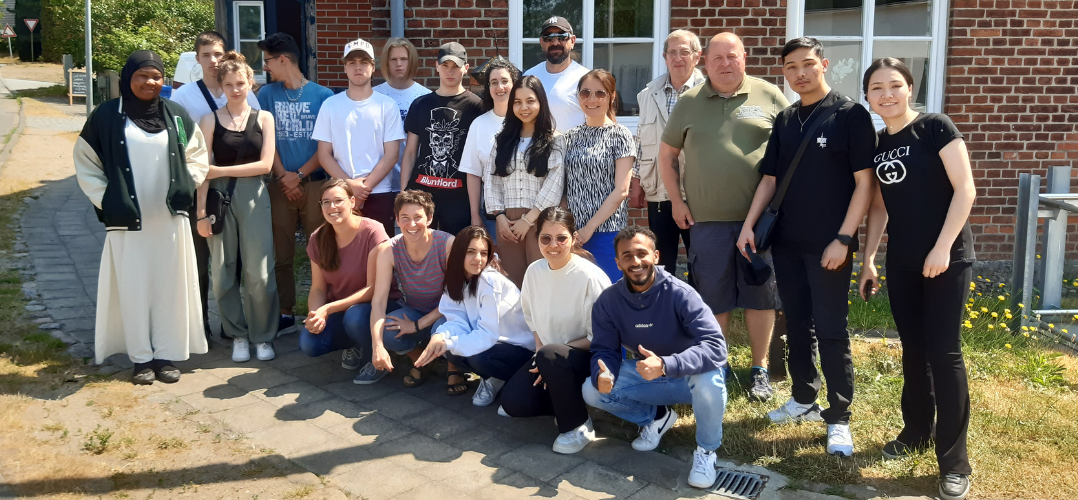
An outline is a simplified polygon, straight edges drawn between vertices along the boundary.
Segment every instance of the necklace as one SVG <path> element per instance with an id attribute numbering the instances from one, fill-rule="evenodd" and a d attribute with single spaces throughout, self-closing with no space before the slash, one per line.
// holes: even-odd
<path id="1" fill-rule="evenodd" d="M 286 96 L 286 99 L 291 102 L 297 102 L 301 98 L 306 84 L 308 81 L 305 77 L 301 79 L 301 82 L 298 95 L 294 98 L 291 97 L 288 92 L 288 88 L 282 84 L 282 87 Z"/>
<path id="2" fill-rule="evenodd" d="M 819 103 L 817 103 L 808 116 L 802 121 L 800 114 L 801 104 L 800 100 L 798 104 L 798 109 L 797 116 L 800 123 L 800 129 L 803 134 L 804 126 L 814 113 L 819 107 Z"/>
<path id="3" fill-rule="evenodd" d="M 241 115 L 241 119 L 240 126 L 237 126 L 235 116 L 232 114 L 230 109 L 229 109 L 226 104 L 225 108 L 229 115 L 231 119 L 230 124 L 238 128 L 242 125 L 244 117 L 247 115 L 251 108 L 248 106 L 246 110 Z M 238 131 L 243 131 L 241 130 L 235 130 Z"/>

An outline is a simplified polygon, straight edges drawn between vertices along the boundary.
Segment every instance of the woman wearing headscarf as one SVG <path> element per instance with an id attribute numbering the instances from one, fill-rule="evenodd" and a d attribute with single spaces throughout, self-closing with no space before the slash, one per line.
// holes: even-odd
<path id="1" fill-rule="evenodd" d="M 165 69 L 159 56 L 151 51 L 137 51 L 129 57 L 122 71 L 120 98 L 104 102 L 90 114 L 76 143 L 73 155 L 79 185 L 93 204 L 107 231 L 99 272 L 95 342 L 97 364 L 114 353 L 126 353 L 134 364 L 133 384 L 152 384 L 155 379 L 168 383 L 179 381 L 180 373 L 171 362 L 187 359 L 191 353 L 206 353 L 208 348 L 203 329 L 194 249 L 187 219 L 196 191 L 208 172 L 206 143 L 198 126 L 181 106 L 160 97 Z"/>

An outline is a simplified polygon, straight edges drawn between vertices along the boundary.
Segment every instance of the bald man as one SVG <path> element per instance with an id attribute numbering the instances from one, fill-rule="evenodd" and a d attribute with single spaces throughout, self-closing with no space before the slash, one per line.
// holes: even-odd
<path id="1" fill-rule="evenodd" d="M 789 103 L 778 87 L 763 80 L 745 75 L 746 55 L 742 40 L 732 33 L 723 33 L 711 38 L 705 54 L 706 82 L 684 93 L 674 108 L 662 136 L 658 157 L 660 175 L 667 191 L 675 193 L 684 185 L 685 201 L 676 196 L 670 197 L 674 221 L 683 229 L 689 229 L 692 244 L 687 253 L 697 289 L 713 312 L 724 333 L 728 331 L 730 312 L 736 308 L 744 309 L 752 353 L 752 385 L 749 389 L 750 399 L 767 400 L 773 395 L 767 369 L 767 352 L 774 323 L 777 295 L 773 277 L 760 286 L 748 285 L 736 259 L 743 258 L 735 246 L 761 176 L 759 169 L 775 118 Z M 677 166 L 680 153 L 684 153 L 683 180 Z"/>

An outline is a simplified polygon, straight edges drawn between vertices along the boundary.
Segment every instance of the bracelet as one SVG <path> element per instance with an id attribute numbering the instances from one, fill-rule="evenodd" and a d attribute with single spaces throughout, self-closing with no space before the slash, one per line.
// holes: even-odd
<path id="1" fill-rule="evenodd" d="M 522 220 L 531 227 L 534 227 L 534 223 L 533 222 L 528 220 L 526 214 L 521 216 L 521 220 Z"/>
<path id="2" fill-rule="evenodd" d="M 210 219 L 210 216 L 207 216 L 199 218 L 196 220 L 199 221 Z"/>
<path id="3" fill-rule="evenodd" d="M 422 329 L 419 326 L 418 321 L 419 320 L 413 320 L 416 332 L 418 332 Z"/>

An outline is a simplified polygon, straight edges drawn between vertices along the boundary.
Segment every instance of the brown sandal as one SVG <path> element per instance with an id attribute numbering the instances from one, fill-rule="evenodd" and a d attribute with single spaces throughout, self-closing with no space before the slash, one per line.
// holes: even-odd
<path id="1" fill-rule="evenodd" d="M 458 370 L 447 371 L 447 380 L 446 393 L 450 396 L 458 396 L 467 393 L 469 389 L 465 373 Z M 455 384 L 448 382 L 448 379 L 454 376 L 460 377 L 463 381 Z"/>
<path id="2" fill-rule="evenodd" d="M 427 373 L 423 369 L 412 367 L 409 372 L 403 377 L 402 382 L 405 387 L 412 388 L 422 385 L 427 380 Z M 418 372 L 419 376 L 413 376 L 412 372 Z"/>

